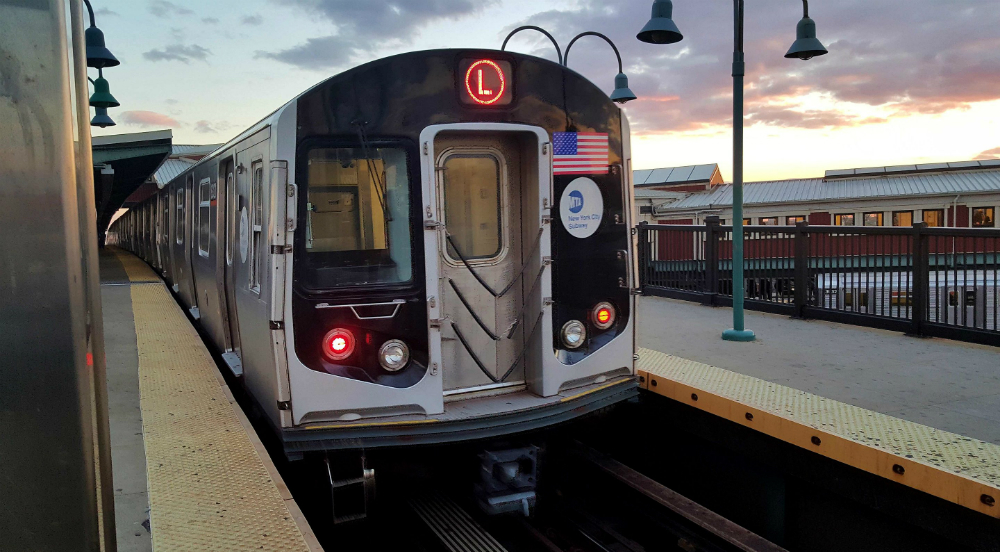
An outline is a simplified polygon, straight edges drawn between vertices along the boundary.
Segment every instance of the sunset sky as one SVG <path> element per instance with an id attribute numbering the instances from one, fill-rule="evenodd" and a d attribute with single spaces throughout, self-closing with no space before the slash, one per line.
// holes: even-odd
<path id="1" fill-rule="evenodd" d="M 454 47 L 498 48 L 507 32 L 522 23 L 546 27 L 563 46 L 578 32 L 594 29 L 611 37 L 620 48 L 631 87 L 640 98 L 624 106 L 632 125 L 635 169 L 719 162 L 727 182 L 731 178 L 732 4 L 723 0 L 674 0 L 674 20 L 686 38 L 678 44 L 658 46 L 638 42 L 634 36 L 650 17 L 650 0 L 201 0 L 92 0 L 109 48 L 123 64 L 104 73 L 122 106 L 109 111 L 119 126 L 93 132 L 97 135 L 171 128 L 175 143 L 215 143 L 227 140 L 316 82 L 361 63 L 405 51 Z M 1000 157 L 1000 11 L 995 0 L 812 0 L 809 11 L 830 54 L 806 62 L 783 59 L 803 10 L 799 0 L 751 0 L 746 7 L 746 179 L 755 180 L 819 176 L 827 169 Z M 602 40 L 585 38 L 574 45 L 570 66 L 610 92 L 617 69 L 613 52 Z M 555 59 L 553 47 L 539 35 L 525 31 L 512 40 L 509 49 Z"/>

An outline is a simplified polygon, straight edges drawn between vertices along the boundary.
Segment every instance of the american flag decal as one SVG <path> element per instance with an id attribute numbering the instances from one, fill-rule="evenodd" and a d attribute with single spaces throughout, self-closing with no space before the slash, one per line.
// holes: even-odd
<path id="1" fill-rule="evenodd" d="M 553 137 L 553 171 L 554 175 L 567 174 L 605 174 L 608 170 L 609 153 L 607 133 L 592 133 L 554 132 Z"/>

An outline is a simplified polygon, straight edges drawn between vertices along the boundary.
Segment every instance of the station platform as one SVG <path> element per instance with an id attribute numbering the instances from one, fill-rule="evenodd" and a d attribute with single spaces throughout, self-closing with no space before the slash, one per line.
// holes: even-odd
<path id="1" fill-rule="evenodd" d="M 925 411 L 935 408 L 947 412 L 951 403 L 968 400 L 966 393 L 997 410 L 997 350 L 935 339 L 919 339 L 876 330 L 748 312 L 747 326 L 757 331 L 759 342 L 737 344 L 720 340 L 732 312 L 679 301 L 643 297 L 639 315 L 644 319 L 637 365 L 642 388 L 837 461 L 998 519 L 1000 514 L 1000 445 L 980 438 L 998 435 L 996 420 L 954 410 L 955 416 L 928 418 Z M 945 406 L 928 403 L 938 397 Z"/>
<path id="2" fill-rule="evenodd" d="M 143 260 L 110 246 L 101 251 L 100 268 L 106 349 L 118 550 L 260 550 L 317 551 L 322 549 L 242 410 L 238 406 L 205 345 L 158 275 Z"/>

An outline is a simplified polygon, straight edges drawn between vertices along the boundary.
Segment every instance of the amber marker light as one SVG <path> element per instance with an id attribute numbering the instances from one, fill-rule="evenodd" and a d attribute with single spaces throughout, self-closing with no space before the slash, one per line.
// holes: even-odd
<path id="1" fill-rule="evenodd" d="M 592 321 L 596 328 L 603 330 L 610 328 L 614 323 L 616 316 L 615 308 L 609 302 L 600 302 L 592 310 Z"/>

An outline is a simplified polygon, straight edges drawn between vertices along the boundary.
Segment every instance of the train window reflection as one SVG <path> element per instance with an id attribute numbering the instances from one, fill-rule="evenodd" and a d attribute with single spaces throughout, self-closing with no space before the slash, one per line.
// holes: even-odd
<path id="1" fill-rule="evenodd" d="M 400 148 L 369 147 L 365 148 L 318 148 L 309 150 L 308 155 L 304 213 L 299 217 L 305 219 L 304 249 L 308 253 L 306 266 L 314 270 L 311 275 L 313 288 L 374 283 L 398 283 L 410 281 L 412 274 L 410 221 L 410 195 L 406 152 Z"/>
<path id="2" fill-rule="evenodd" d="M 198 245 L 199 255 L 209 257 L 210 225 L 210 179 L 205 178 L 199 184 L 199 201 L 198 216 L 199 228 Z"/>

